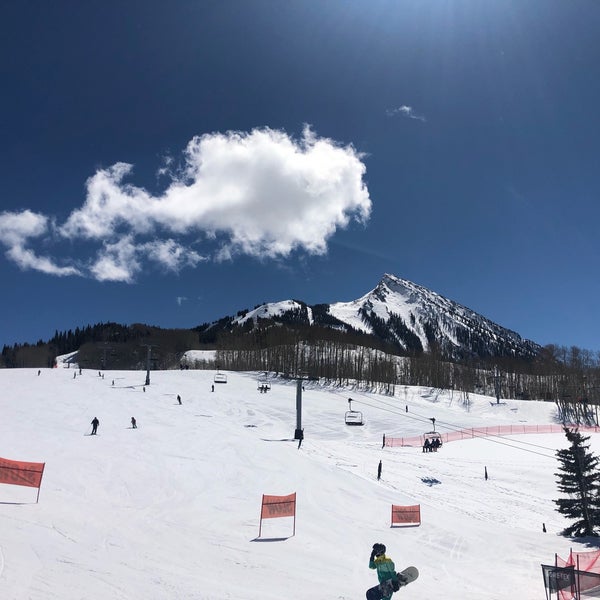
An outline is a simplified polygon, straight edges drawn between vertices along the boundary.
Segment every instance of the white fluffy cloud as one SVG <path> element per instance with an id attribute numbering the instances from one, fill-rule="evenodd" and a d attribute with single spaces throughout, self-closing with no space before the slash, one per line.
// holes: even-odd
<path id="1" fill-rule="evenodd" d="M 120 163 L 98 171 L 86 182 L 87 194 L 83 204 L 72 211 L 64 223 L 56 227 L 56 235 L 73 241 L 84 242 L 91 247 L 90 257 L 79 262 L 86 264 L 87 273 L 96 279 L 131 282 L 148 262 L 154 262 L 169 270 L 177 271 L 185 267 L 194 267 L 203 261 L 232 259 L 241 254 L 264 258 L 284 257 L 297 250 L 312 254 L 325 254 L 329 240 L 338 228 L 346 228 L 352 219 L 365 224 L 370 215 L 371 201 L 363 179 L 366 169 L 361 156 L 351 145 L 343 146 L 329 139 L 317 136 L 306 126 L 300 139 L 294 139 L 284 132 L 266 128 L 243 132 L 213 133 L 195 137 L 188 143 L 183 155 L 183 167 L 175 173 L 163 193 L 156 195 L 125 181 L 132 173 L 132 165 Z M 48 217 L 25 211 L 0 215 L 0 241 L 8 247 L 7 256 L 15 261 L 18 248 L 23 255 L 26 245 L 48 229 Z M 191 244 L 207 246 L 201 255 Z M 22 269 L 28 265 L 21 259 Z"/>

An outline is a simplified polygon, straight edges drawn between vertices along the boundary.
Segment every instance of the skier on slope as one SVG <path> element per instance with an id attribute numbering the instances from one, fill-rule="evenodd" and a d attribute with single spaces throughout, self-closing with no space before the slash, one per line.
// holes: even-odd
<path id="1" fill-rule="evenodd" d="M 385 545 L 380 543 L 375 543 L 370 556 L 369 569 L 376 569 L 379 581 L 379 585 L 369 589 L 366 593 L 367 600 L 390 600 L 393 592 L 399 590 L 399 582 L 394 563 L 391 559 L 385 555 L 386 549 Z"/>

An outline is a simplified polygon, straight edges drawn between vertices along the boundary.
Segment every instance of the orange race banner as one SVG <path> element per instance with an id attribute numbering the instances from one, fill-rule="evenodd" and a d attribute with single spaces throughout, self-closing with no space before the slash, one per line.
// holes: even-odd
<path id="1" fill-rule="evenodd" d="M 296 501 L 296 493 L 284 496 L 266 495 L 262 495 L 261 516 L 259 530 L 259 538 L 262 530 L 262 520 L 269 518 L 292 517 L 294 518 L 294 535 L 295 533 Z"/>
<path id="2" fill-rule="evenodd" d="M 273 518 L 295 516 L 296 493 L 286 496 L 281 496 L 263 495 L 262 503 L 261 518 Z"/>
<path id="3" fill-rule="evenodd" d="M 45 463 L 37 463 L 18 461 L 0 458 L 0 483 L 38 488 L 36 503 L 39 501 L 39 497 L 41 484 Z"/>
<path id="4" fill-rule="evenodd" d="M 0 483 L 40 488 L 45 463 L 35 463 L 9 460 L 9 459 L 0 458 Z"/>
<path id="5" fill-rule="evenodd" d="M 391 525 L 404 525 L 421 524 L 420 505 L 404 506 L 396 505 L 392 505 L 391 518 Z"/>

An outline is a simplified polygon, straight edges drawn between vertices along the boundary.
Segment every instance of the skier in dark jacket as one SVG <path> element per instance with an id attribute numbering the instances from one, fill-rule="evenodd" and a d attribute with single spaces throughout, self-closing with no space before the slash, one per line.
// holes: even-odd
<path id="1" fill-rule="evenodd" d="M 398 581 L 394 563 L 391 559 L 385 555 L 386 549 L 385 544 L 375 543 L 373 547 L 370 558 L 369 568 L 377 570 L 379 585 L 369 589 L 366 593 L 367 600 L 390 600 L 394 591 L 397 587 Z M 395 589 L 393 584 L 396 584 Z"/>
<path id="2" fill-rule="evenodd" d="M 92 429 L 91 435 L 96 435 L 97 433 L 97 429 L 99 425 L 99 421 L 96 416 L 95 418 L 91 421 Z"/>

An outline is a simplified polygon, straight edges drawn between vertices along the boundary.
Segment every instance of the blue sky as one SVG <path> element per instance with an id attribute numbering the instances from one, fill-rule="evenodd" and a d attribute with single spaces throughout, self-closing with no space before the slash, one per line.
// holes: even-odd
<path id="1" fill-rule="evenodd" d="M 141 322 L 166 327 L 191 327 L 265 302 L 295 298 L 311 303 L 353 300 L 370 291 L 387 272 L 427 287 L 539 343 L 600 349 L 599 295 L 600 82 L 597 76 L 600 53 L 600 4 L 591 1 L 505 0 L 182 1 L 110 1 L 4 2 L 0 8 L 1 97 L 0 345 L 49 339 L 55 332 L 104 321 Z"/>

